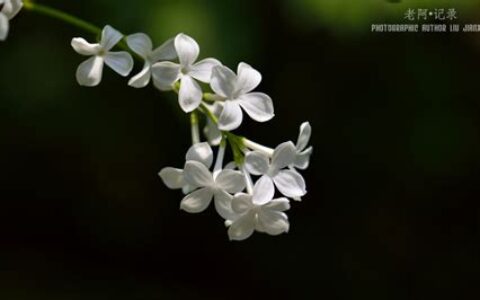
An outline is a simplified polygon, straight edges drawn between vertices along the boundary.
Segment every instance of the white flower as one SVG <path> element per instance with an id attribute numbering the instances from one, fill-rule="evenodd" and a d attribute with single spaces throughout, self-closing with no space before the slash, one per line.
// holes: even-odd
<path id="1" fill-rule="evenodd" d="M 120 52 L 109 52 L 123 37 L 122 34 L 107 24 L 103 29 L 100 43 L 95 44 L 91 44 L 82 38 L 76 38 L 72 39 L 71 45 L 77 53 L 87 56 L 92 56 L 92 57 L 80 64 L 77 70 L 76 77 L 79 84 L 83 86 L 95 86 L 99 84 L 102 78 L 103 68 L 104 64 L 106 64 L 116 72 L 122 76 L 127 76 L 131 71 L 133 67 L 133 59 L 129 53 L 124 51 Z"/>
<path id="2" fill-rule="evenodd" d="M 198 44 L 194 39 L 184 34 L 179 34 L 175 37 L 174 44 L 179 60 L 179 64 L 167 61 L 154 64 L 152 68 L 154 83 L 157 88 L 161 90 L 171 90 L 174 83 L 180 80 L 181 82 L 179 94 L 179 103 L 182 109 L 186 112 L 191 112 L 197 108 L 200 104 L 203 96 L 201 87 L 196 80 L 206 83 L 210 82 L 212 72 L 212 68 L 222 64 L 217 60 L 212 58 L 208 58 L 196 63 L 195 63 L 199 55 L 200 51 Z"/>
<path id="3" fill-rule="evenodd" d="M 234 212 L 238 214 L 237 218 L 229 222 L 230 226 L 228 233 L 230 240 L 243 240 L 251 236 L 254 230 L 267 233 L 271 235 L 277 235 L 289 231 L 289 223 L 287 215 L 283 211 L 290 209 L 289 200 L 286 198 L 271 199 L 274 197 L 272 182 L 265 177 L 262 177 L 256 182 L 251 195 L 242 193 L 235 195 L 232 201 L 232 208 Z"/>
<path id="4" fill-rule="evenodd" d="M 165 167 L 159 172 L 159 176 L 167 187 L 171 189 L 182 189 L 185 194 L 189 193 L 197 187 L 195 187 L 190 185 L 185 181 L 184 176 L 184 170 L 176 168 L 169 167 Z M 211 148 L 207 142 L 194 144 L 190 147 L 186 154 L 186 161 L 196 161 L 201 163 L 209 169 L 212 165 L 213 161 L 213 152 Z"/>
<path id="5" fill-rule="evenodd" d="M 237 74 L 225 66 L 218 66 L 213 69 L 211 84 L 211 89 L 225 100 L 223 110 L 219 119 L 219 129 L 225 131 L 230 131 L 239 127 L 243 118 L 242 107 L 250 117 L 256 121 L 260 122 L 264 122 L 268 121 L 274 117 L 274 110 L 272 100 L 269 96 L 263 93 L 251 93 L 260 83 L 262 79 L 261 74 L 246 63 L 240 63 L 238 66 Z"/>
<path id="6" fill-rule="evenodd" d="M 207 139 L 212 146 L 216 146 L 220 144 L 222 138 L 222 134 L 217 125 L 209 118 L 207 118 L 206 124 L 203 131 Z M 212 105 L 210 105 L 206 104 L 207 108 L 218 118 L 220 116 L 222 109 L 222 105 L 217 102 L 216 102 Z"/>
<path id="7" fill-rule="evenodd" d="M 255 175 L 262 176 L 261 180 L 270 181 L 270 185 L 264 185 L 269 189 L 269 193 L 274 193 L 274 184 L 282 194 L 288 197 L 298 198 L 306 194 L 306 187 L 304 179 L 299 173 L 294 170 L 284 168 L 291 165 L 294 161 L 296 148 L 292 142 L 286 142 L 281 144 L 274 150 L 271 161 L 267 155 L 262 152 L 254 151 L 247 153 L 245 159 L 245 167 L 250 174 Z"/>
<path id="8" fill-rule="evenodd" d="M 229 169 L 225 169 L 218 172 L 211 173 L 205 165 L 196 161 L 187 161 L 185 165 L 184 174 L 185 181 L 193 186 L 199 187 L 199 189 L 184 197 L 181 203 L 181 209 L 191 213 L 196 213 L 204 211 L 209 205 L 213 197 L 214 199 L 215 207 L 217 211 L 223 218 L 228 219 L 232 218 L 231 204 L 232 196 L 229 194 L 234 194 L 242 191 L 245 187 L 244 175 L 240 172 Z"/>
<path id="9" fill-rule="evenodd" d="M 4 41 L 7 38 L 9 30 L 9 20 L 10 20 L 20 11 L 23 6 L 23 4 L 21 0 L 0 0 L 0 41 Z"/>
<path id="10" fill-rule="evenodd" d="M 296 152 L 294 161 L 293 166 L 298 169 L 304 170 L 308 168 L 310 159 L 313 149 L 313 147 L 311 146 L 307 148 L 311 135 L 311 127 L 309 122 L 305 122 L 300 126 L 300 130 L 296 146 Z"/>
<path id="11" fill-rule="evenodd" d="M 126 38 L 129 48 L 145 60 L 143 70 L 129 80 L 129 85 L 136 88 L 143 88 L 149 84 L 151 76 L 151 68 L 154 63 L 163 60 L 172 60 L 177 57 L 174 46 L 174 40 L 170 39 L 154 50 L 153 49 L 153 44 L 150 38 L 145 33 L 138 33 L 127 36 Z"/>

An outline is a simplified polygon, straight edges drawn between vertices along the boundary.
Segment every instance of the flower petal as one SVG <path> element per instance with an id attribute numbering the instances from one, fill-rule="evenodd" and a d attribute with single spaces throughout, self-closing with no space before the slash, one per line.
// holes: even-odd
<path id="1" fill-rule="evenodd" d="M 267 95 L 263 93 L 251 93 L 243 95 L 239 98 L 239 103 L 249 116 L 254 120 L 258 122 L 265 122 L 271 120 L 274 116 L 274 109 L 272 99 Z"/>
<path id="2" fill-rule="evenodd" d="M 248 212 L 233 222 L 230 226 L 228 230 L 229 240 L 244 240 L 252 235 L 254 231 L 255 227 L 255 214 L 252 212 Z"/>
<path id="3" fill-rule="evenodd" d="M 205 83 L 210 83 L 212 75 L 212 71 L 214 67 L 221 65 L 220 61 L 217 60 L 212 58 L 207 58 L 193 65 L 191 69 L 188 74 L 189 75 L 194 78 Z"/>
<path id="4" fill-rule="evenodd" d="M 22 0 L 10 0 L 12 1 L 7 1 L 5 5 L 10 4 L 8 8 L 4 6 L 3 10 L 2 11 L 7 17 L 8 19 L 12 19 L 21 9 L 23 7 L 23 3 Z"/>
<path id="5" fill-rule="evenodd" d="M 184 187 L 186 183 L 185 183 L 183 174 L 183 170 L 175 168 L 167 167 L 162 169 L 159 173 L 159 175 L 162 180 L 167 187 L 171 189 L 179 189 Z"/>
<path id="6" fill-rule="evenodd" d="M 270 166 L 272 173 L 276 173 L 277 171 L 282 169 L 292 164 L 294 161 L 296 153 L 296 149 L 293 143 L 291 142 L 284 142 L 276 147 L 273 154 L 271 166 Z"/>
<path id="7" fill-rule="evenodd" d="M 255 89 L 260 83 L 262 79 L 262 77 L 260 73 L 249 65 L 243 62 L 238 65 L 237 73 L 238 75 L 238 80 L 236 86 L 236 92 L 241 95 L 248 93 Z"/>
<path id="8" fill-rule="evenodd" d="M 306 193 L 306 185 L 304 180 L 302 176 L 297 172 L 293 170 L 283 170 L 278 173 L 273 179 L 277 188 L 281 193 L 287 197 L 291 197 L 294 198 L 304 196 Z"/>
<path id="9" fill-rule="evenodd" d="M 85 61 L 81 63 L 77 69 L 76 76 L 78 83 L 83 86 L 88 86 L 90 87 L 98 85 L 101 81 L 103 72 L 103 67 L 104 61 L 102 57 L 94 56 Z"/>
<path id="10" fill-rule="evenodd" d="M 204 128 L 203 132 L 209 143 L 213 146 L 217 146 L 220 144 L 222 137 L 221 131 L 219 130 L 217 125 L 210 120 L 207 120 L 207 124 Z"/>
<path id="11" fill-rule="evenodd" d="M 285 211 L 290 209 L 290 203 L 289 199 L 285 198 L 276 198 L 278 199 L 274 199 L 262 207 L 270 210 L 281 211 Z"/>
<path id="12" fill-rule="evenodd" d="M 184 177 L 186 182 L 192 185 L 200 187 L 209 187 L 214 185 L 213 177 L 212 175 L 205 165 L 200 162 L 196 161 L 187 161 L 185 165 L 184 172 Z"/>
<path id="13" fill-rule="evenodd" d="M 215 181 L 217 185 L 217 187 L 231 194 L 240 193 L 245 187 L 245 180 L 243 175 L 241 172 L 232 170 L 224 169 L 218 175 Z"/>
<path id="14" fill-rule="evenodd" d="M 193 192 L 189 194 L 183 198 L 180 204 L 180 208 L 190 213 L 198 213 L 204 211 L 209 205 L 213 197 L 213 192 L 211 188 L 206 187 Z"/>
<path id="15" fill-rule="evenodd" d="M 310 160 L 310 157 L 313 151 L 313 147 L 310 147 L 305 150 L 301 152 L 296 154 L 294 162 L 294 165 L 297 169 L 304 170 L 308 168 Z"/>
<path id="16" fill-rule="evenodd" d="M 148 35 L 147 35 L 143 33 L 135 33 L 137 34 L 133 34 L 126 37 L 126 41 L 129 48 L 136 53 L 145 59 L 149 56 L 153 49 L 153 45 L 151 40 Z"/>
<path id="17" fill-rule="evenodd" d="M 247 170 L 250 174 L 259 176 L 262 175 L 266 174 L 268 172 L 269 164 L 269 158 L 264 154 L 258 151 L 251 151 L 246 154 L 245 159 L 245 166 Z"/>
<path id="18" fill-rule="evenodd" d="M 217 212 L 220 216 L 226 220 L 231 220 L 235 219 L 237 215 L 232 209 L 232 202 L 233 196 L 223 191 L 219 191 L 214 193 L 214 202 L 215 208 Z"/>
<path id="19" fill-rule="evenodd" d="M 124 51 L 120 52 L 108 52 L 105 57 L 105 63 L 112 69 L 120 75 L 124 77 L 129 75 L 133 68 L 134 63 L 132 56 L 127 52 Z"/>
<path id="20" fill-rule="evenodd" d="M 189 76 L 183 76 L 181 80 L 181 84 L 179 94 L 179 103 L 183 111 L 187 113 L 194 111 L 200 104 L 203 96 L 201 88 L 197 82 L 193 78 Z"/>
<path id="21" fill-rule="evenodd" d="M 241 125 L 243 118 L 243 114 L 240 107 L 238 103 L 233 101 L 227 100 L 224 105 L 224 107 L 219 119 L 218 126 L 220 130 L 225 131 L 230 131 L 236 129 Z"/>
<path id="22" fill-rule="evenodd" d="M 146 86 L 147 86 L 150 81 L 151 75 L 151 67 L 150 65 L 147 61 L 144 65 L 143 69 L 136 75 L 129 80 L 128 85 L 133 87 L 136 88 L 142 88 Z"/>
<path id="23" fill-rule="evenodd" d="M 101 50 L 101 46 L 98 44 L 94 44 L 88 43 L 85 39 L 81 38 L 73 38 L 71 42 L 71 45 L 74 50 L 79 54 L 88 56 L 95 55 Z"/>
<path id="24" fill-rule="evenodd" d="M 300 130 L 296 146 L 296 149 L 300 151 L 304 150 L 307 146 L 309 142 L 311 135 L 311 125 L 308 123 L 310 122 L 305 122 L 301 124 L 300 129 Z"/>
<path id="25" fill-rule="evenodd" d="M 106 25 L 102 31 L 101 39 L 100 44 L 105 51 L 108 51 L 112 49 L 123 37 L 123 35 L 118 31 L 109 25 Z"/>
<path id="26" fill-rule="evenodd" d="M 165 42 L 151 53 L 150 58 L 153 62 L 155 62 L 163 60 L 172 60 L 177 58 L 177 54 L 175 48 L 174 41 L 173 37 Z"/>
<path id="27" fill-rule="evenodd" d="M 286 214 L 282 212 L 267 210 L 261 210 L 258 214 L 258 225 L 262 232 L 265 232 L 271 235 L 278 235 L 285 232 L 289 232 L 289 223 L 288 218 Z"/>
<path id="28" fill-rule="evenodd" d="M 191 66 L 197 59 L 200 52 L 199 46 L 195 40 L 189 36 L 182 33 L 177 35 L 174 42 L 176 51 L 179 58 L 180 64 L 183 66 Z"/>
<path id="29" fill-rule="evenodd" d="M 152 76 L 154 81 L 154 85 L 160 90 L 165 91 L 171 90 L 174 83 L 179 79 L 180 71 L 180 67 L 177 63 L 167 62 L 163 62 L 155 63 L 152 67 Z"/>
<path id="30" fill-rule="evenodd" d="M 191 146 L 187 152 L 186 157 L 187 161 L 191 160 L 200 162 L 205 165 L 208 169 L 210 168 L 213 162 L 213 153 L 212 149 L 208 143 L 204 142 L 202 143 L 197 143 Z"/>
<path id="31" fill-rule="evenodd" d="M 7 16 L 0 12 L 0 41 L 4 41 L 7 38 L 9 30 L 9 21 L 7 17 Z"/>
<path id="32" fill-rule="evenodd" d="M 253 191 L 252 202 L 257 205 L 263 205 L 271 201 L 273 198 L 275 191 L 274 184 L 272 180 L 269 176 L 264 175 L 258 179 L 253 189 Z"/>
<path id="33" fill-rule="evenodd" d="M 239 193 L 234 196 L 232 200 L 232 209 L 235 213 L 239 214 L 243 214 L 254 207 L 252 201 L 252 195 L 247 194 L 243 193 Z"/>
<path id="34" fill-rule="evenodd" d="M 237 77 L 234 72 L 227 67 L 222 65 L 214 67 L 212 71 L 212 75 L 210 84 L 213 91 L 217 94 L 223 97 L 232 99 L 235 91 L 235 87 L 237 79 Z"/>

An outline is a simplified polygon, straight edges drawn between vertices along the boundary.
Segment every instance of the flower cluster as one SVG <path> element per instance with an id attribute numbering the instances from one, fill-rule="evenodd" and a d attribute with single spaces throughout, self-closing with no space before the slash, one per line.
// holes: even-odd
<path id="1" fill-rule="evenodd" d="M 290 141 L 279 144 L 274 150 L 231 132 L 240 127 L 245 113 L 256 122 L 267 122 L 274 117 L 273 101 L 267 94 L 254 91 L 262 81 L 262 75 L 251 66 L 243 62 L 239 64 L 235 72 L 213 57 L 199 60 L 200 48 L 196 41 L 188 35 L 179 34 L 155 49 L 147 34 L 139 33 L 126 36 L 110 26 L 104 26 L 98 43 L 90 43 L 82 38 L 72 38 L 71 45 L 76 52 L 88 58 L 77 67 L 76 76 L 78 83 L 83 86 L 94 87 L 101 82 L 105 65 L 123 77 L 129 76 L 134 67 L 134 57 L 142 61 L 144 67 L 128 81 L 129 86 L 136 88 L 146 87 L 150 82 L 160 91 L 175 91 L 178 95 L 179 107 L 191 117 L 192 145 L 186 154 L 183 169 L 167 167 L 160 171 L 159 175 L 168 188 L 182 190 L 185 195 L 180 204 L 181 209 L 190 213 L 198 213 L 207 209 L 212 201 L 216 210 L 228 228 L 228 235 L 231 240 L 244 240 L 257 231 L 275 235 L 289 231 L 289 220 L 285 213 L 290 207 L 290 199 L 299 201 L 307 193 L 305 181 L 298 171 L 308 168 L 312 147 L 308 147 L 312 127 L 307 121 L 301 125 L 297 145 Z M 5 39 L 8 32 L 8 22 L 22 7 L 21 0 L 0 0 L 0 39 Z M 227 145 L 231 147 L 233 162 L 224 165 Z M 203 119 L 205 126 L 203 131 L 206 142 L 201 142 L 199 123 Z M 209 91 L 204 92 L 204 86 L 209 86 Z M 215 155 L 212 147 L 217 147 Z"/>
<path id="2" fill-rule="evenodd" d="M 0 41 L 4 41 L 7 38 L 9 30 L 9 23 L 12 18 L 16 16 L 23 6 L 23 2 L 20 0 L 0 0 Z"/>

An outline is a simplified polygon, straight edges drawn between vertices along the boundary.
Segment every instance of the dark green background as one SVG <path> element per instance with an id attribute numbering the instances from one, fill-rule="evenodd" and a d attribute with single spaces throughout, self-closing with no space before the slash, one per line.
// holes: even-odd
<path id="1" fill-rule="evenodd" d="M 277 117 L 266 125 L 246 121 L 239 132 L 271 146 L 296 137 L 300 123 L 309 119 L 313 128 L 312 143 L 315 149 L 310 168 L 305 174 L 309 192 L 302 203 L 292 203 L 290 233 L 276 238 L 258 234 L 243 243 L 229 242 L 222 222 L 212 209 L 194 216 L 178 210 L 181 192 L 167 190 L 156 174 L 164 165 L 181 167 L 190 138 L 187 118 L 179 112 L 174 94 L 162 94 L 151 88 L 136 90 L 128 87 L 125 80 L 107 70 L 98 88 L 82 88 L 75 83 L 75 69 L 83 59 L 68 46 L 73 36 L 93 37 L 67 25 L 24 11 L 13 21 L 11 35 L 0 47 L 0 299 L 435 299 L 442 296 L 457 299 L 477 297 L 480 265 L 479 229 L 480 163 L 480 100 L 478 96 L 480 61 L 480 34 L 370 34 L 370 23 L 402 22 L 406 7 L 422 7 L 435 1 L 401 1 L 400 5 L 378 0 L 354 1 L 304 0 L 233 0 L 46 1 L 41 2 L 69 11 L 101 26 L 107 23 L 127 33 L 143 31 L 151 35 L 157 45 L 180 31 L 195 37 L 201 46 L 201 57 L 215 57 L 234 69 L 239 61 L 246 61 L 261 71 L 265 79 L 259 89 L 273 96 Z M 479 1 L 440 1 L 432 8 L 457 7 L 460 23 L 480 23 Z"/>

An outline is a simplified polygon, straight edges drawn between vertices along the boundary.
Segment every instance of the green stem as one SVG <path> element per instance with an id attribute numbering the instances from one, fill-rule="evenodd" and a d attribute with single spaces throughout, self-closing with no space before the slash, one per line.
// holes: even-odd
<path id="1" fill-rule="evenodd" d="M 80 29 L 93 34 L 98 38 L 101 36 L 102 30 L 101 28 L 75 16 L 54 8 L 45 5 L 34 3 L 34 0 L 24 0 L 24 9 L 49 17 L 56 19 L 76 27 Z M 130 50 L 124 38 L 115 46 L 125 51 L 130 52 L 137 60 L 143 61 L 143 58 L 138 55 Z"/>
<path id="2" fill-rule="evenodd" d="M 100 35 L 102 30 L 98 27 L 77 17 L 54 8 L 49 7 L 44 5 L 35 3 L 31 0 L 25 0 L 24 3 L 24 8 L 31 11 L 65 22 L 85 31 L 89 32 L 95 35 Z"/>
<path id="3" fill-rule="evenodd" d="M 191 128 L 192 144 L 195 144 L 200 143 L 200 136 L 198 120 L 198 116 L 196 111 L 194 111 L 190 114 Z"/>

